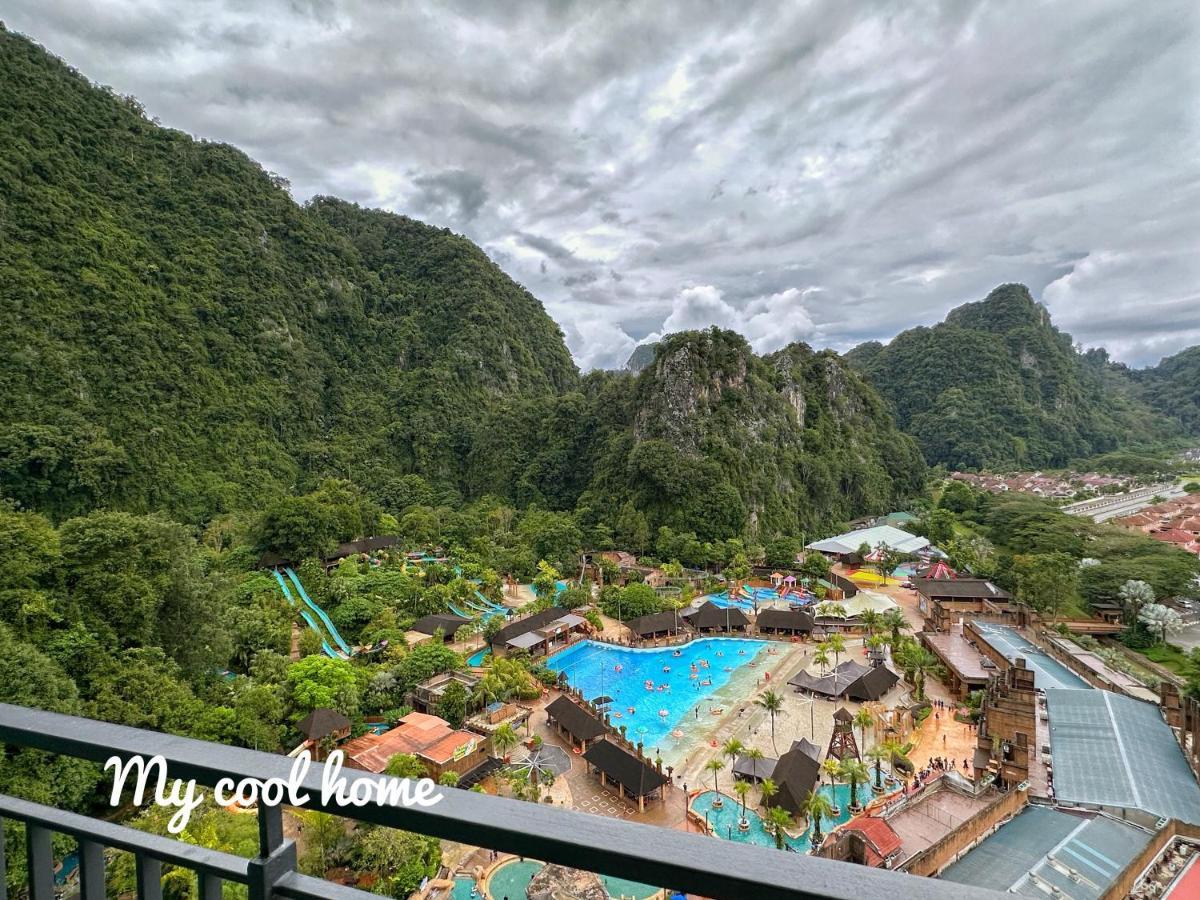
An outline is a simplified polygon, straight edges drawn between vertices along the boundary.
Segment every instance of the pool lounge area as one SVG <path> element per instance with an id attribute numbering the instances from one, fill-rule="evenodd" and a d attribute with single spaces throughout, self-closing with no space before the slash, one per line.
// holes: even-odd
<path id="1" fill-rule="evenodd" d="M 710 825 L 715 835 L 723 839 L 773 848 L 777 846 L 774 834 L 768 830 L 761 814 L 748 804 L 745 815 L 751 826 L 748 831 L 742 831 L 737 827 L 741 814 L 741 803 L 737 798 L 708 789 L 696 795 L 690 803 L 690 809 Z M 821 784 L 816 791 L 829 798 L 839 809 L 838 816 L 822 821 L 822 833 L 826 834 L 851 819 L 849 808 L 850 788 L 848 784 Z M 785 842 L 789 850 L 806 853 L 811 850 L 811 826 L 797 838 L 788 837 Z M 864 806 L 874 798 L 870 785 L 858 785 L 858 800 Z M 713 803 L 719 795 L 724 802 L 720 808 L 714 808 Z"/>

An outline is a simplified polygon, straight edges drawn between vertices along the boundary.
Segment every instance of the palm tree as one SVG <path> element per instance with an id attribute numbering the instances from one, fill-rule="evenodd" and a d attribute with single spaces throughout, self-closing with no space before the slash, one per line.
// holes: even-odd
<path id="1" fill-rule="evenodd" d="M 776 806 L 769 809 L 767 815 L 767 820 L 774 834 L 777 848 L 781 850 L 785 849 L 786 833 L 785 829 L 792 825 L 792 816 L 786 809 Z"/>
<path id="2" fill-rule="evenodd" d="M 826 797 L 817 791 L 812 791 L 803 806 L 803 811 L 812 824 L 812 835 L 810 841 L 814 853 L 819 849 L 823 836 L 821 828 L 822 819 L 831 817 L 835 814 L 833 803 Z"/>
<path id="3" fill-rule="evenodd" d="M 713 773 L 714 781 L 714 791 L 717 795 L 712 805 L 718 809 L 722 804 L 722 800 L 720 796 L 718 777 L 719 773 L 724 767 L 723 761 L 718 758 L 713 758 L 706 764 L 705 769 Z"/>
<path id="4" fill-rule="evenodd" d="M 836 666 L 840 661 L 840 653 L 846 651 L 846 645 L 844 636 L 838 632 L 833 632 L 825 641 L 830 651 L 834 653 Z"/>
<path id="5" fill-rule="evenodd" d="M 755 701 L 756 705 L 768 712 L 770 719 L 772 746 L 777 750 L 775 743 L 775 725 L 776 715 L 783 711 L 784 705 L 783 697 L 778 693 L 772 689 L 768 689 Z"/>
<path id="6" fill-rule="evenodd" d="M 735 738 L 730 738 L 723 746 L 721 750 L 721 755 L 727 757 L 730 761 L 731 768 L 736 761 L 737 757 L 741 755 L 746 748 L 741 741 Z"/>
<path id="7" fill-rule="evenodd" d="M 936 655 L 913 641 L 904 647 L 903 652 L 898 662 L 904 670 L 906 676 L 915 688 L 915 698 L 919 701 L 925 698 L 924 686 L 927 675 L 934 674 L 940 670 L 940 661 Z"/>
<path id="8" fill-rule="evenodd" d="M 770 808 L 770 799 L 777 794 L 779 789 L 777 783 L 769 777 L 763 779 L 760 785 L 760 791 L 761 801 L 764 806 Z"/>
<path id="9" fill-rule="evenodd" d="M 828 757 L 821 763 L 821 771 L 828 776 L 832 793 L 835 786 L 835 780 L 839 777 L 841 770 L 841 766 L 840 761 L 833 757 Z"/>
<path id="10" fill-rule="evenodd" d="M 899 608 L 887 610 L 881 617 L 880 624 L 884 627 L 890 630 L 890 638 L 889 643 L 894 649 L 899 642 L 901 632 L 905 630 L 910 630 L 910 626 Z"/>
<path id="11" fill-rule="evenodd" d="M 867 609 L 859 614 L 859 618 L 862 624 L 867 628 L 868 636 L 873 636 L 876 628 L 879 627 L 881 620 L 881 614 L 875 610 L 871 609 Z"/>
<path id="12" fill-rule="evenodd" d="M 1153 603 L 1148 603 L 1141 610 L 1138 616 L 1139 621 L 1147 625 L 1148 629 L 1153 633 L 1165 644 L 1167 640 L 1168 633 L 1173 633 L 1183 628 L 1182 619 L 1179 613 L 1163 604 Z"/>
<path id="13" fill-rule="evenodd" d="M 493 747 L 498 756 L 502 759 L 507 758 L 509 752 L 519 743 L 519 739 L 510 724 L 504 724 L 495 731 L 492 737 Z"/>
<path id="14" fill-rule="evenodd" d="M 849 807 L 851 811 L 856 813 L 862 810 L 862 806 L 858 798 L 858 786 L 869 781 L 869 774 L 866 768 L 860 760 L 853 758 L 842 760 L 839 769 L 839 776 L 848 783 L 850 788 L 850 798 Z"/>
<path id="15" fill-rule="evenodd" d="M 817 648 L 813 655 L 812 660 L 815 664 L 819 665 L 821 670 L 821 674 L 824 675 L 830 662 L 829 654 L 823 642 Z"/>
<path id="16" fill-rule="evenodd" d="M 861 743 L 860 750 L 860 755 L 866 751 L 866 729 L 874 724 L 874 717 L 869 708 L 864 705 L 860 707 L 853 719 L 853 725 L 858 726 L 860 730 Z"/>
<path id="17" fill-rule="evenodd" d="M 736 780 L 734 786 L 734 790 L 741 802 L 741 816 L 739 820 L 739 828 L 748 825 L 748 820 L 746 816 L 746 797 L 751 787 L 750 782 L 743 780 Z"/>
<path id="18" fill-rule="evenodd" d="M 1146 581 L 1130 579 L 1125 582 L 1119 590 L 1119 597 L 1122 603 L 1129 625 L 1137 622 L 1143 606 L 1154 603 L 1156 598 L 1153 588 Z"/>
<path id="19" fill-rule="evenodd" d="M 892 756 L 893 750 L 888 741 L 879 744 L 867 751 L 866 756 L 874 762 L 874 767 L 875 779 L 873 787 L 873 791 L 878 794 L 883 793 L 882 774 L 882 763 L 884 759 L 890 760 Z"/>

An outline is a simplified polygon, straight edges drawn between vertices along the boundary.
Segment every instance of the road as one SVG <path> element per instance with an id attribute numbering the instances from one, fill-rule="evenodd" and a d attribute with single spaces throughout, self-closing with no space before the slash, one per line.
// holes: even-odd
<path id="1" fill-rule="evenodd" d="M 1136 490 L 1130 493 L 1100 497 L 1064 506 L 1063 511 L 1073 515 L 1090 517 L 1094 522 L 1103 522 L 1109 519 L 1133 514 L 1150 505 L 1154 497 L 1159 496 L 1169 499 L 1182 496 L 1186 493 L 1179 484 L 1162 484 Z"/>

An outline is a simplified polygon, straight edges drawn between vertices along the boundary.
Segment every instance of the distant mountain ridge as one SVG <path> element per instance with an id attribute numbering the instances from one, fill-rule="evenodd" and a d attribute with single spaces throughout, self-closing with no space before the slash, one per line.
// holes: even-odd
<path id="1" fill-rule="evenodd" d="M 1165 385 L 1173 383 L 1169 375 L 1137 374 L 1110 361 L 1104 350 L 1076 351 L 1070 336 L 1054 327 L 1047 309 L 1034 300 L 1024 285 L 1008 284 L 996 288 L 984 300 L 957 307 L 938 325 L 907 330 L 885 345 L 873 341 L 855 348 L 845 356 L 891 403 L 901 427 L 916 438 L 927 460 L 956 468 L 1062 465 L 1071 459 L 1177 436 L 1183 430 L 1185 409 Z"/>

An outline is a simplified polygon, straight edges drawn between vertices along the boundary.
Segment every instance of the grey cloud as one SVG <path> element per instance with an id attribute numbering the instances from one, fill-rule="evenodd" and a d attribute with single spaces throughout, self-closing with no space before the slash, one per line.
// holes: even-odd
<path id="1" fill-rule="evenodd" d="M 660 331 L 686 289 L 710 288 L 723 321 L 765 323 L 771 315 L 815 343 L 840 348 L 939 320 L 948 309 L 1008 281 L 1025 281 L 1079 342 L 1104 344 L 1119 359 L 1139 365 L 1199 340 L 1200 212 L 1198 14 L 1187 0 L 1142 5 L 1134 16 L 1121 0 L 1062 6 L 973 2 L 876 5 L 787 3 L 630 5 L 616 15 L 596 4 L 472 3 L 265 0 L 260 4 L 158 0 L 132 7 L 51 0 L 9 0 L 4 18 L 94 79 L 137 97 L 168 126 L 232 143 L 292 182 L 297 199 L 327 192 L 463 231 L 547 304 L 582 366 L 619 364 L 635 341 Z M 788 319 L 800 294 L 805 313 Z"/>

